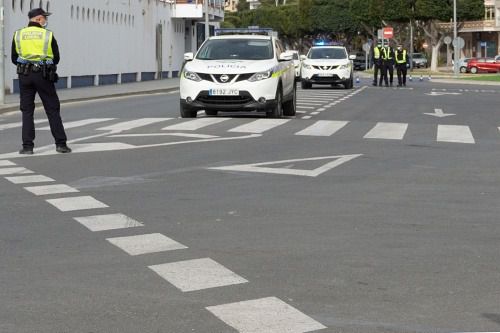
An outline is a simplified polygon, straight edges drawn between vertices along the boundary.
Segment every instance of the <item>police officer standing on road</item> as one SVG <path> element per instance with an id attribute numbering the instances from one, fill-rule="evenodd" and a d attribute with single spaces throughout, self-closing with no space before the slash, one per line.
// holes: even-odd
<path id="1" fill-rule="evenodd" d="M 382 85 L 382 79 L 383 79 L 386 87 L 388 87 L 390 82 L 390 86 L 393 86 L 394 63 L 394 53 L 393 48 L 388 45 L 382 49 L 382 54 L 383 64 L 382 73 L 383 73 L 380 79 L 380 85 Z M 389 75 L 389 81 L 388 78 L 388 73 Z"/>
<path id="2" fill-rule="evenodd" d="M 398 46 L 395 52 L 395 59 L 397 72 L 398 82 L 398 87 L 402 87 L 402 86 L 406 87 L 407 68 L 408 60 L 407 53 L 406 49 L 403 49 L 402 45 L 398 45 Z"/>
<path id="3" fill-rule="evenodd" d="M 379 71 L 382 79 L 382 71 L 383 67 L 382 58 L 382 43 L 379 41 L 376 46 L 372 49 L 372 58 L 374 65 L 374 73 L 373 86 L 377 86 L 378 77 Z"/>
<path id="4" fill-rule="evenodd" d="M 12 61 L 17 67 L 17 72 L 19 76 L 20 100 L 20 108 L 22 112 L 22 133 L 23 147 L 18 153 L 23 154 L 33 154 L 35 131 L 34 121 L 35 97 L 37 92 L 42 100 L 49 122 L 50 128 L 56 144 L 56 151 L 60 153 L 70 153 L 71 149 L 66 145 L 67 139 L 60 115 L 60 102 L 54 84 L 57 80 L 56 67 L 60 59 L 58 45 L 51 31 L 47 30 L 47 18 L 51 13 L 46 12 L 41 8 L 34 8 L 28 14 L 30 21 L 28 26 L 15 32 L 12 43 Z"/>

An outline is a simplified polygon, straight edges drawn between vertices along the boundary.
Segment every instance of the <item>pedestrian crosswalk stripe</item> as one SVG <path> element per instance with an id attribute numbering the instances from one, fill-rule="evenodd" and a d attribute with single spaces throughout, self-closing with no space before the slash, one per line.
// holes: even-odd
<path id="1" fill-rule="evenodd" d="M 0 167 L 11 166 L 15 166 L 16 164 L 10 161 L 6 160 L 0 160 Z"/>
<path id="2" fill-rule="evenodd" d="M 186 249 L 187 247 L 159 233 L 155 233 L 149 234 L 110 238 L 105 239 L 132 256 L 153 253 L 182 249 Z"/>
<path id="3" fill-rule="evenodd" d="M 245 283 L 249 282 L 210 258 L 197 259 L 156 265 L 148 267 L 167 281 L 182 291 L 186 292 Z"/>
<path id="4" fill-rule="evenodd" d="M 307 109 L 309 110 L 314 109 L 316 108 L 311 106 L 297 105 L 297 109 Z"/>
<path id="5" fill-rule="evenodd" d="M 392 123 L 378 122 L 363 138 L 370 139 L 381 139 L 398 140 L 402 140 L 406 132 L 408 127 L 408 123 Z"/>
<path id="6" fill-rule="evenodd" d="M 64 128 L 67 129 L 75 128 L 84 126 L 88 125 L 112 120 L 116 119 L 114 118 L 88 118 L 90 119 L 85 119 L 76 121 L 68 122 L 64 123 Z M 47 127 L 40 128 L 40 130 L 50 130 L 50 126 L 45 126 Z"/>
<path id="7" fill-rule="evenodd" d="M 22 126 L 22 122 L 17 122 L 15 123 L 1 124 L 0 126 L 0 130 L 10 129 L 15 128 L 21 127 Z M 33 121 L 36 124 L 44 123 L 48 121 L 49 120 L 43 119 L 38 119 Z"/>
<path id="8" fill-rule="evenodd" d="M 288 119 L 260 119 L 251 122 L 247 124 L 242 125 L 229 130 L 229 132 L 252 133 L 257 134 L 262 133 L 276 127 L 286 123 L 290 120 Z"/>
<path id="9" fill-rule="evenodd" d="M 25 191 L 26 190 L 38 196 L 44 195 L 55 194 L 70 193 L 74 193 L 79 192 L 78 190 L 67 185 L 62 184 L 58 184 L 56 185 L 49 185 L 37 186 L 25 187 Z"/>
<path id="10" fill-rule="evenodd" d="M 29 176 L 22 176 L 6 177 L 6 179 L 14 184 L 22 184 L 35 183 L 50 182 L 54 182 L 55 180 L 49 177 L 41 175 L 33 175 Z"/>
<path id="11" fill-rule="evenodd" d="M 21 174 L 29 174 L 34 173 L 34 172 L 30 170 L 23 167 L 9 167 L 5 168 L 0 168 L 0 175 L 4 175 Z"/>
<path id="12" fill-rule="evenodd" d="M 119 214 L 109 214 L 99 215 L 80 217 L 75 217 L 74 219 L 93 232 L 109 230 L 122 229 L 136 227 L 140 227 L 144 225 L 144 224 L 133 219 L 123 214 L 117 213 Z"/>
<path id="13" fill-rule="evenodd" d="M 310 105 L 314 105 L 319 106 L 324 104 L 325 103 L 321 103 L 306 101 L 297 101 L 296 104 L 297 106 Z"/>
<path id="14" fill-rule="evenodd" d="M 190 120 L 163 128 L 162 130 L 197 130 L 204 127 L 220 123 L 228 120 L 231 118 L 200 118 L 198 119 Z"/>
<path id="15" fill-rule="evenodd" d="M 124 131 L 133 129 L 156 123 L 162 122 L 173 119 L 171 118 L 141 118 L 139 119 L 121 122 L 111 125 L 99 128 L 96 130 L 118 131 Z"/>
<path id="16" fill-rule="evenodd" d="M 69 211 L 84 210 L 92 209 L 105 208 L 109 207 L 109 206 L 97 200 L 90 196 L 80 196 L 78 197 L 73 197 L 52 199 L 46 200 L 49 203 L 61 211 L 65 212 Z"/>
<path id="17" fill-rule="evenodd" d="M 469 126 L 455 125 L 438 125 L 437 134 L 437 141 L 442 142 L 463 143 L 474 144 L 475 142 Z"/>
<path id="18" fill-rule="evenodd" d="M 268 297 L 266 298 L 258 299 L 207 307 L 206 309 L 218 318 L 239 332 L 246 333 L 270 332 L 283 333 L 287 332 L 294 333 L 310 332 L 327 328 L 327 327 L 320 323 L 279 299 L 275 297 Z"/>
<path id="19" fill-rule="evenodd" d="M 349 123 L 348 121 L 335 121 L 321 120 L 316 122 L 312 125 L 299 132 L 295 133 L 295 135 L 312 136 L 329 136 L 335 133 Z"/>

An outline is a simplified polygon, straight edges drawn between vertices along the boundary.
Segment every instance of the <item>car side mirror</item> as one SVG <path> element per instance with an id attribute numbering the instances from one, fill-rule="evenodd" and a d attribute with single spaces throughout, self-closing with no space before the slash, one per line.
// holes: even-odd
<path id="1" fill-rule="evenodd" d="M 356 55 L 349 55 L 349 59 L 351 60 L 355 60 L 356 59 Z"/>
<path id="2" fill-rule="evenodd" d="M 194 59 L 194 53 L 190 52 L 189 53 L 185 53 L 184 56 L 184 60 L 186 61 L 190 61 Z"/>
<path id="3" fill-rule="evenodd" d="M 305 60 L 307 59 L 307 56 L 303 55 L 300 55 L 300 60 L 304 61 Z"/>
<path id="4" fill-rule="evenodd" d="M 289 61 L 293 60 L 293 54 L 289 52 L 285 52 L 281 53 L 279 57 L 279 61 Z"/>

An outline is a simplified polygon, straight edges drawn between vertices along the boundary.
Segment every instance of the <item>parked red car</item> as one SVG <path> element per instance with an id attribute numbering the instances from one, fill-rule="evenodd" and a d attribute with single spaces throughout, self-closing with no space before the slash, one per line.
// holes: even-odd
<path id="1" fill-rule="evenodd" d="M 500 72 L 500 58 L 496 57 L 497 58 L 476 58 L 470 59 L 468 63 L 467 64 L 467 72 L 469 72 L 473 74 L 475 74 L 479 72 L 498 73 Z"/>

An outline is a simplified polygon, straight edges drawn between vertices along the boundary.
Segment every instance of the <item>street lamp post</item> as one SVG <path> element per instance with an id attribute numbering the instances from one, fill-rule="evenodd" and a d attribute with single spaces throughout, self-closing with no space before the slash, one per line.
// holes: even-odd
<path id="1" fill-rule="evenodd" d="M 456 0 L 454 0 L 453 3 L 453 11 L 454 31 L 454 76 L 457 77 L 459 72 L 458 64 L 459 58 L 459 54 L 460 50 L 458 42 L 457 21 L 457 15 Z"/>
<path id="2" fill-rule="evenodd" d="M 204 0 L 205 19 L 205 40 L 209 38 L 209 3 L 208 5 L 209 0 Z"/>
<path id="3" fill-rule="evenodd" d="M 4 104 L 5 96 L 5 84 L 4 63 L 4 35 L 4 0 L 0 0 L 0 105 Z"/>

